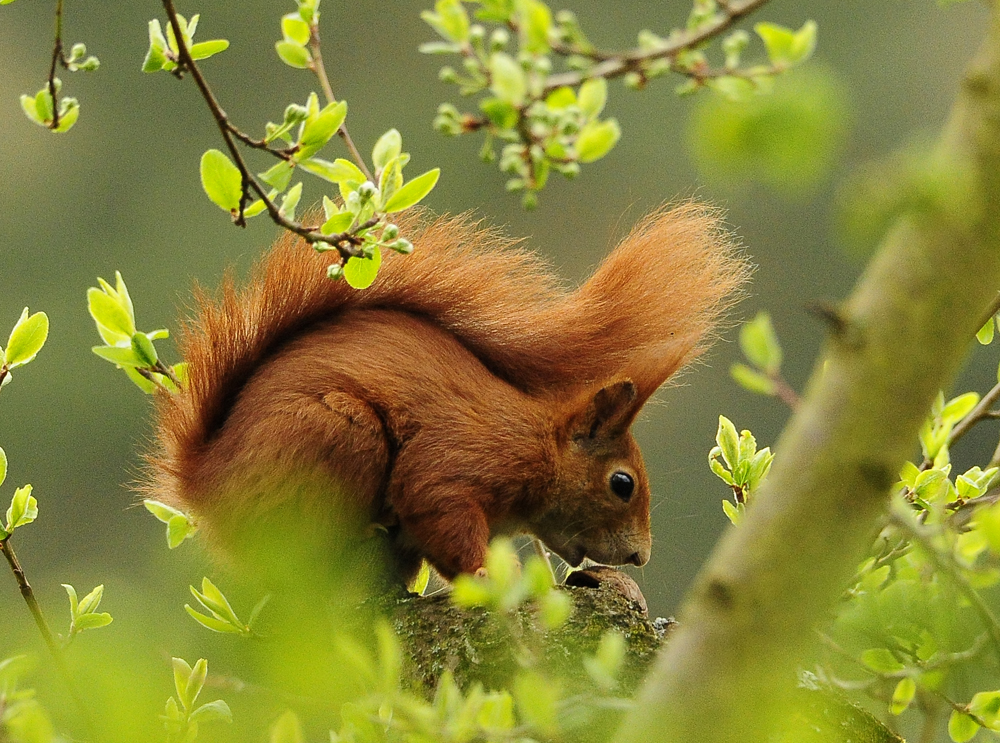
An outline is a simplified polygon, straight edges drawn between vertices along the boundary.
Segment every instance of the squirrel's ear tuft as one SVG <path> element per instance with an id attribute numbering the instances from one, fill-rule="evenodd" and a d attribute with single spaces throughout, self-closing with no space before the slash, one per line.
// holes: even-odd
<path id="1" fill-rule="evenodd" d="M 587 400 L 585 408 L 573 420 L 574 437 L 593 439 L 601 437 L 609 438 L 621 435 L 629 428 L 638 410 L 637 402 L 638 392 L 636 385 L 630 380 L 621 380 L 603 386 Z"/>

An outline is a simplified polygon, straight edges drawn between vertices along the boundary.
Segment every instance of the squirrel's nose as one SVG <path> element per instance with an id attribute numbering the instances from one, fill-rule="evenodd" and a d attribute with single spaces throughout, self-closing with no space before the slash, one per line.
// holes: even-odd
<path id="1" fill-rule="evenodd" d="M 634 552 L 627 558 L 626 562 L 630 563 L 636 566 L 642 566 L 645 562 L 640 556 L 639 552 Z"/>

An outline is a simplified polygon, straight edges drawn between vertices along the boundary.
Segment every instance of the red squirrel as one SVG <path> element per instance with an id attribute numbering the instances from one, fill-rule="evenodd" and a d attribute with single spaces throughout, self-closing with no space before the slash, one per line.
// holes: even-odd
<path id="1" fill-rule="evenodd" d="M 151 496 L 194 512 L 201 525 L 224 539 L 242 524 L 257 523 L 280 529 L 282 508 L 337 539 L 361 538 L 364 523 L 385 525 L 403 578 L 412 576 L 424 557 L 446 578 L 482 570 L 489 539 L 499 533 L 532 533 L 573 567 L 586 558 L 605 564 L 645 564 L 650 557 L 650 489 L 641 453 L 629 429 L 640 408 L 661 384 L 703 351 L 711 332 L 747 277 L 748 268 L 713 210 L 691 203 L 656 212 L 643 219 L 578 290 L 565 291 L 540 259 L 466 217 L 411 217 L 400 223 L 416 248 L 411 257 L 387 256 L 372 287 L 360 291 L 325 277 L 328 260 L 289 234 L 279 239 L 241 290 L 228 279 L 217 299 L 202 298 L 179 343 L 189 369 L 186 390 L 160 399 Z"/>

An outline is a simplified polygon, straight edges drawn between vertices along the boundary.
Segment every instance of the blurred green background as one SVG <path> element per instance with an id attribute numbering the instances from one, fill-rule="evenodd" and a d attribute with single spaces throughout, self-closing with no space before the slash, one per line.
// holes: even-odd
<path id="1" fill-rule="evenodd" d="M 48 312 L 52 331 L 43 353 L 0 394 L 0 441 L 12 464 L 0 498 L 5 504 L 15 485 L 32 482 L 39 502 L 40 520 L 17 536 L 17 548 L 43 603 L 63 626 L 62 581 L 84 590 L 107 583 L 104 607 L 117 617 L 109 632 L 135 638 L 148 628 L 176 655 L 198 630 L 182 614 L 187 584 L 199 581 L 209 559 L 190 543 L 167 555 L 162 526 L 135 504 L 128 484 L 139 476 L 140 453 L 149 441 L 150 400 L 89 349 L 98 339 L 85 305 L 85 288 L 121 269 L 136 303 L 140 328 L 174 327 L 195 279 L 211 288 L 230 265 L 242 272 L 277 233 L 263 217 L 240 231 L 203 195 L 198 178 L 199 155 L 221 140 L 192 81 L 140 73 L 149 18 L 163 16 L 160 3 L 67 0 L 66 42 L 84 41 L 103 63 L 98 73 L 63 74 L 64 93 L 81 99 L 81 120 L 68 135 L 53 135 L 25 119 L 16 99 L 42 86 L 51 54 L 52 3 L 21 0 L 0 9 L 0 327 L 5 335 L 23 306 Z M 614 150 L 572 182 L 553 176 L 536 212 L 525 213 L 494 166 L 478 162 L 479 136 L 445 139 L 429 126 L 439 103 L 458 97 L 436 78 L 442 58 L 420 55 L 415 48 L 434 34 L 417 16 L 431 0 L 324 2 L 324 53 L 335 91 L 349 102 L 351 134 L 366 153 L 384 130 L 397 126 L 413 156 L 412 175 L 440 165 L 443 177 L 427 203 L 438 212 L 473 211 L 544 254 L 567 280 L 581 280 L 637 218 L 665 200 L 692 196 L 721 206 L 758 267 L 750 293 L 734 314 L 740 321 L 767 307 L 785 348 L 787 378 L 801 390 L 823 337 L 823 326 L 805 310 L 810 302 L 843 298 L 863 267 L 863 258 L 847 251 L 834 230 L 838 189 L 856 167 L 941 128 L 964 65 L 977 46 L 986 11 L 974 2 L 943 9 L 931 0 L 840 1 L 773 0 L 756 16 L 797 28 L 810 17 L 819 22 L 819 49 L 798 83 L 821 95 L 804 98 L 805 151 L 823 152 L 827 135 L 841 144 L 829 152 L 827 173 L 812 182 L 759 169 L 764 185 L 743 175 L 727 183 L 711 165 L 698 169 L 690 146 L 724 130 L 709 94 L 679 99 L 671 92 L 678 79 L 657 80 L 639 94 L 613 82 L 606 114 L 619 118 L 625 135 Z M 634 573 L 655 616 L 670 614 L 727 522 L 719 506 L 727 490 L 707 469 L 719 412 L 754 432 L 761 446 L 773 444 L 788 414 L 779 402 L 737 389 L 727 370 L 739 355 L 733 327 L 705 360 L 646 409 L 635 429 L 648 461 L 654 495 L 654 548 L 651 563 Z M 294 9 L 291 1 L 192 2 L 182 1 L 180 13 L 201 12 L 200 39 L 228 37 L 232 48 L 204 64 L 205 73 L 233 122 L 253 134 L 317 86 L 310 74 L 282 66 L 273 50 L 280 15 Z M 689 0 L 656 3 L 567 1 L 599 47 L 629 47 L 641 27 L 663 31 L 684 21 Z M 12 578 L 0 576 L 0 656 L 37 642 Z M 960 384 L 983 392 L 993 384 L 996 362 L 989 349 L 974 355 Z M 988 458 L 997 432 L 976 428 L 955 454 L 958 467 Z M 305 203 L 320 199 L 324 183 L 307 178 Z M 763 140 L 780 146 L 797 134 L 774 129 Z M 184 636 L 161 631 L 167 620 Z"/>

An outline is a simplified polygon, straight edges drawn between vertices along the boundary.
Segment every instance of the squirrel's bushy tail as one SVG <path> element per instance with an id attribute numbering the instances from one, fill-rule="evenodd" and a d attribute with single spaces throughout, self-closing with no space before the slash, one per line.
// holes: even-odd
<path id="1" fill-rule="evenodd" d="M 188 365 L 188 387 L 182 394 L 161 398 L 158 465 L 177 473 L 187 471 L 224 420 L 244 383 L 277 347 L 311 327 L 353 308 L 386 308 L 418 314 L 450 331 L 497 375 L 529 393 L 625 377 L 633 378 L 643 399 L 703 348 L 705 339 L 748 275 L 748 263 L 736 256 L 732 238 L 722 227 L 719 213 L 691 203 L 647 215 L 577 292 L 565 291 L 541 259 L 492 229 L 485 229 L 466 216 L 430 219 L 420 215 L 401 220 L 402 232 L 413 240 L 415 251 L 410 257 L 387 256 L 375 283 L 363 292 L 325 278 L 328 259 L 286 233 L 257 265 L 248 284 L 240 290 L 227 278 L 216 300 L 198 292 L 196 314 L 183 327 L 179 348 Z"/>

